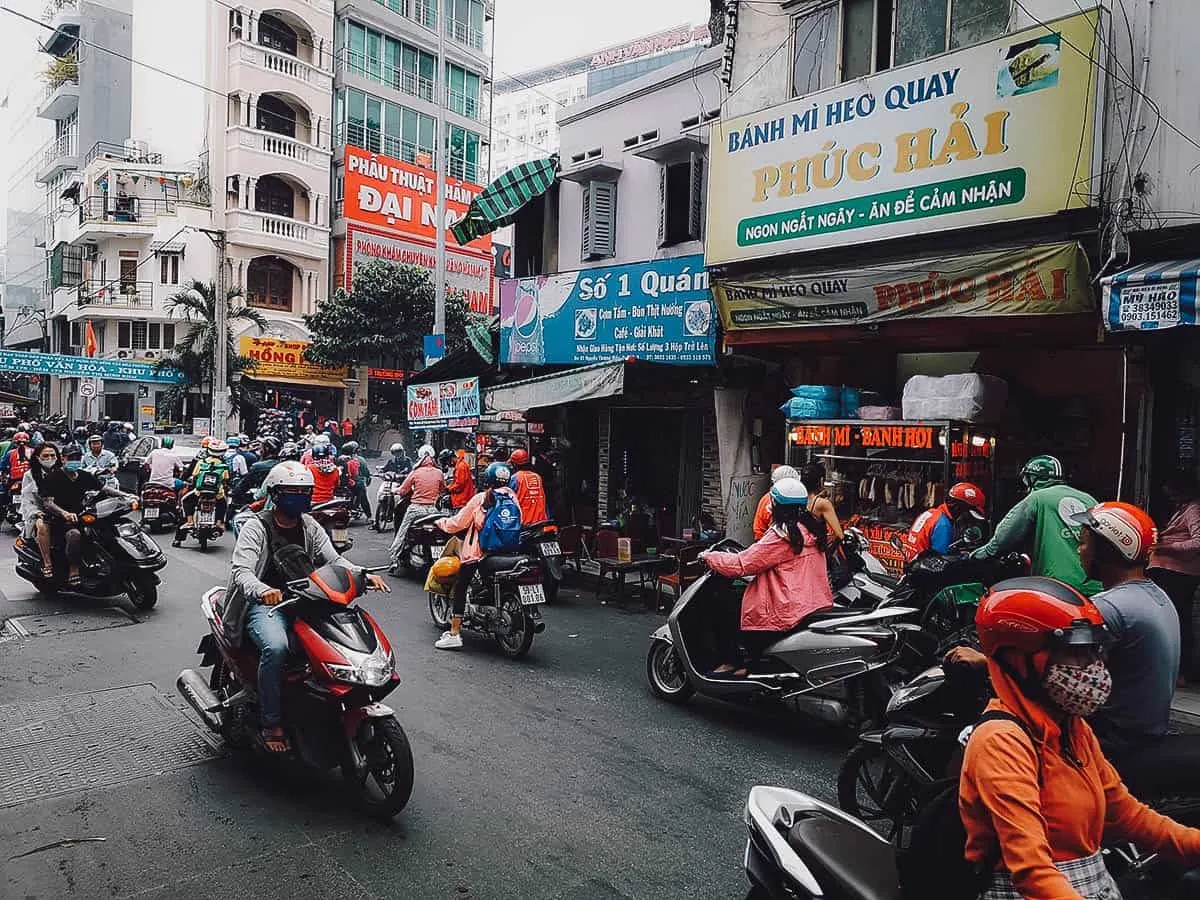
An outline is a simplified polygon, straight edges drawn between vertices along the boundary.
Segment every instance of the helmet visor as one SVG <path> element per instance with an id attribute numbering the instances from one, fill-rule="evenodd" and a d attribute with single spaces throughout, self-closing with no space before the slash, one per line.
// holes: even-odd
<path id="1" fill-rule="evenodd" d="M 1056 649 L 1082 649 L 1105 650 L 1113 641 L 1113 637 L 1105 625 L 1094 624 L 1083 620 L 1078 620 L 1066 628 L 1055 629 L 1050 636 L 1051 646 Z"/>

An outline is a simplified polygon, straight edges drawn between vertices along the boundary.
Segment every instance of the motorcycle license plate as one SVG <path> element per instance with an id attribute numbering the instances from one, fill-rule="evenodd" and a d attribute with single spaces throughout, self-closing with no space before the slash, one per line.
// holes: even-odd
<path id="1" fill-rule="evenodd" d="M 348 530 L 343 528 L 336 528 L 332 530 L 332 540 L 336 543 L 344 543 L 348 541 Z"/>
<path id="2" fill-rule="evenodd" d="M 431 546 L 431 553 L 433 558 L 436 559 L 440 558 L 445 548 L 445 544 L 436 544 Z"/>
<path id="3" fill-rule="evenodd" d="M 546 603 L 542 584 L 522 584 L 518 585 L 519 593 L 519 598 L 522 605 L 537 605 Z"/>
<path id="4" fill-rule="evenodd" d="M 215 510 L 203 510 L 203 509 L 198 512 L 196 521 L 199 526 L 211 526 L 215 524 Z"/>
<path id="5" fill-rule="evenodd" d="M 156 507 L 148 507 L 143 509 L 143 518 L 147 520 L 155 520 L 159 518 L 160 510 Z"/>
<path id="6" fill-rule="evenodd" d="M 540 553 L 544 557 L 550 557 L 561 556 L 562 552 L 560 546 L 557 542 L 546 542 L 538 545 Z"/>

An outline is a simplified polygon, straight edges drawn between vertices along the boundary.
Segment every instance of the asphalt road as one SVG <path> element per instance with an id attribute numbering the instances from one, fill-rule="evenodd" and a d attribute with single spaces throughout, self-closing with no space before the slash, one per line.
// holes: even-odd
<path id="1" fill-rule="evenodd" d="M 574 583 L 558 606 L 546 608 L 547 629 L 524 661 L 509 662 L 486 640 L 471 637 L 460 654 L 439 652 L 420 585 L 396 579 L 390 596 L 370 595 L 365 602 L 392 639 L 403 683 L 389 699 L 413 743 L 417 782 L 410 805 L 390 827 L 364 819 L 344 802 L 338 777 L 225 754 L 202 738 L 198 722 L 174 695 L 175 675 L 197 661 L 194 652 L 203 628 L 197 605 L 203 589 L 226 580 L 231 543 L 171 550 L 158 609 L 139 617 L 39 598 L 13 573 L 11 541 L 0 544 L 0 622 L 16 616 L 33 636 L 0 638 L 0 898 L 368 898 L 603 900 L 607 898 L 742 898 L 743 800 L 754 783 L 784 784 L 830 799 L 836 766 L 851 736 L 802 719 L 769 717 L 699 699 L 679 709 L 655 699 L 644 681 L 646 638 L 662 618 L 597 604 L 588 585 Z M 386 539 L 358 526 L 352 559 L 369 564 L 384 562 Z"/>

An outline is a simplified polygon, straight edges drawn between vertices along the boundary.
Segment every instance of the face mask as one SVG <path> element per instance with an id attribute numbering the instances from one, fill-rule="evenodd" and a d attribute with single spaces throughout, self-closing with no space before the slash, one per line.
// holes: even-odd
<path id="1" fill-rule="evenodd" d="M 290 518 L 298 518 L 311 509 L 312 503 L 311 494 L 283 493 L 276 496 L 274 501 L 277 509 Z"/>
<path id="2" fill-rule="evenodd" d="M 64 467 L 67 472 L 77 473 L 83 469 L 83 463 L 79 460 L 71 460 L 66 462 Z"/>
<path id="3" fill-rule="evenodd" d="M 1102 660 L 1097 660 L 1084 667 L 1053 664 L 1048 667 L 1042 682 L 1050 701 L 1065 713 L 1082 717 L 1090 716 L 1106 702 L 1110 695 L 1112 687 L 1111 674 Z"/>
<path id="4" fill-rule="evenodd" d="M 57 457 L 39 457 L 38 461 L 43 468 L 52 468 L 56 466 L 58 462 Z"/>

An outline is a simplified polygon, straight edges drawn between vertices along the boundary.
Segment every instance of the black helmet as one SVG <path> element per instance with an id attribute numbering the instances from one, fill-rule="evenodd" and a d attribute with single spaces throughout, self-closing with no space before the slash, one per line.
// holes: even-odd
<path id="1" fill-rule="evenodd" d="M 277 437 L 271 436 L 267 436 L 261 440 L 261 448 L 264 455 L 270 457 L 277 456 L 280 452 L 282 445 L 281 441 Z"/>
<path id="2" fill-rule="evenodd" d="M 343 454 L 352 456 L 358 453 L 359 447 L 358 442 L 352 440 L 344 443 L 342 449 Z"/>
<path id="3" fill-rule="evenodd" d="M 71 444 L 62 450 L 63 459 L 68 460 L 82 460 L 83 456 L 83 450 L 76 444 Z"/>
<path id="4" fill-rule="evenodd" d="M 440 465 L 444 467 L 449 465 L 454 461 L 455 455 L 453 451 L 449 449 L 444 449 L 439 453 L 437 458 Z"/>
<path id="5" fill-rule="evenodd" d="M 84 426 L 79 426 L 73 429 L 73 433 L 76 439 L 81 440 L 86 440 L 88 433 L 88 429 Z"/>
<path id="6" fill-rule="evenodd" d="M 291 440 L 282 445 L 279 451 L 279 457 L 280 461 L 298 461 L 302 455 L 299 445 Z"/>

